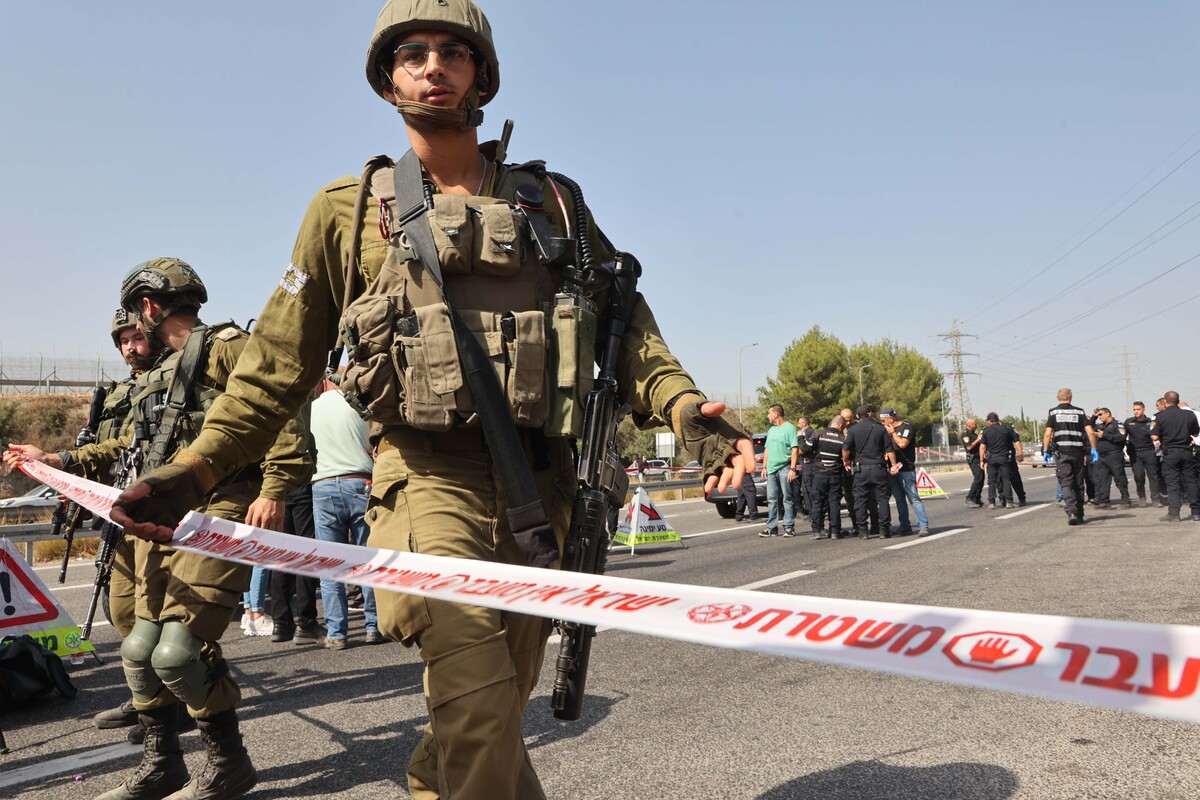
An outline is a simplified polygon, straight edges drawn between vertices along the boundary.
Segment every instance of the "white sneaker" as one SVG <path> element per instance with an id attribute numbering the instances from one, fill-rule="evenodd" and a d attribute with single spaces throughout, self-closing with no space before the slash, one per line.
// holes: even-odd
<path id="1" fill-rule="evenodd" d="M 250 615 L 248 612 L 244 612 L 241 618 L 240 623 L 240 629 L 245 632 L 250 621 Z"/>
<path id="2" fill-rule="evenodd" d="M 265 614 L 257 618 L 253 618 L 248 620 L 245 630 L 245 636 L 270 636 L 273 630 L 273 619 Z"/>

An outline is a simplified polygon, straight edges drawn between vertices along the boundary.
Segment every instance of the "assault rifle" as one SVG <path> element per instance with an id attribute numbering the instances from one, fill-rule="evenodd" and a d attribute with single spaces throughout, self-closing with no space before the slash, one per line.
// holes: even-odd
<path id="1" fill-rule="evenodd" d="M 107 596 L 117 550 L 125 536 L 123 528 L 107 520 L 101 529 L 99 545 L 95 562 L 96 576 L 87 614 L 81 630 L 81 638 L 90 640 L 90 634 L 97 608 L 102 596 L 105 602 L 105 615 L 109 616 Z M 142 448 L 140 443 L 141 423 L 134 425 L 134 434 L 130 446 L 121 455 L 114 478 L 114 486 L 120 489 L 126 488 L 137 479 L 141 468 L 142 456 Z"/>
<path id="2" fill-rule="evenodd" d="M 580 489 L 574 503 L 569 530 L 565 542 L 561 569 L 599 575 L 605 571 L 608 546 L 608 510 L 623 505 L 629 481 L 615 446 L 617 426 L 623 414 L 617 379 L 619 353 L 635 291 L 640 266 L 634 256 L 618 252 L 612 274 L 607 317 L 598 344 L 601 348 L 598 377 L 586 400 L 577 472 Z M 594 627 L 560 619 L 557 623 L 561 638 L 559 653 L 556 660 L 551 705 L 556 718 L 573 722 L 581 716 Z"/>
<path id="3" fill-rule="evenodd" d="M 61 534 L 65 539 L 65 549 L 58 580 L 60 584 L 65 583 L 75 532 L 82 516 L 83 509 L 73 500 L 57 505 L 53 518 L 54 526 L 52 535 L 57 536 Z M 85 424 L 78 434 L 75 443 L 76 449 L 95 442 L 96 432 L 99 424 L 108 391 L 102 386 L 96 386 L 93 391 Z"/>

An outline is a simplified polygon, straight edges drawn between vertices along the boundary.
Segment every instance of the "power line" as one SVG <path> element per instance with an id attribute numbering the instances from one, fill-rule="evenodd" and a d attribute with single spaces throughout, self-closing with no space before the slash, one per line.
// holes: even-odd
<path id="1" fill-rule="evenodd" d="M 1036 265 L 1030 269 L 1038 272 L 1024 280 L 1007 293 L 973 314 L 965 321 L 969 321 L 985 313 L 1001 303 L 1061 262 L 1122 215 L 1200 153 L 1198 148 L 1160 179 L 1090 234 L 1061 256 L 1038 271 Z M 1088 227 L 1134 188 L 1145 180 L 1184 147 L 1200 134 L 1198 130 L 1150 170 L 1087 223 L 1057 246 L 1046 256 L 1047 258 Z"/>

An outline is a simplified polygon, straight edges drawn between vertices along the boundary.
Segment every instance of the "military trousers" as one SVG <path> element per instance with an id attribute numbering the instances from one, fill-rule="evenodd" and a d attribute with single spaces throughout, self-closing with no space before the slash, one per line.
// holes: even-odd
<path id="1" fill-rule="evenodd" d="M 545 797 L 524 745 L 520 718 L 539 676 L 551 623 L 546 619 L 376 589 L 379 632 L 406 645 L 416 645 L 425 664 L 424 683 L 429 721 L 408 765 L 409 792 L 417 800 L 440 798 L 536 799 Z M 370 546 L 487 562 L 525 565 L 526 559 L 515 543 L 506 515 L 508 506 L 499 474 L 504 465 L 495 463 L 476 429 L 431 435 L 404 428 L 385 431 L 378 445 L 367 519 Z M 562 549 L 577 486 L 571 449 L 565 440 L 526 436 L 535 482 Z"/>
<path id="2" fill-rule="evenodd" d="M 1096 503 L 1102 505 L 1110 502 L 1111 487 L 1114 482 L 1120 494 L 1122 502 L 1129 502 L 1128 480 L 1125 472 L 1123 451 L 1115 451 L 1102 455 L 1095 465 Z"/>
<path id="3" fill-rule="evenodd" d="M 885 467 L 864 464 L 857 467 L 853 480 L 855 503 L 855 525 L 860 533 L 867 532 L 873 535 L 890 532 L 890 489 L 888 472 Z"/>
<path id="4" fill-rule="evenodd" d="M 136 618 L 136 585 L 134 551 L 134 537 L 124 536 L 115 551 L 108 591 L 108 612 L 107 616 L 122 639 L 128 636 L 132 629 Z"/>
<path id="5" fill-rule="evenodd" d="M 1056 461 L 1055 468 L 1060 487 L 1063 495 L 1065 510 L 1068 516 L 1076 515 L 1083 516 L 1084 496 L 1083 478 L 1086 469 L 1083 454 L 1066 454 L 1060 450 L 1055 457 Z"/>
<path id="6" fill-rule="evenodd" d="M 241 699 L 240 690 L 226 664 L 218 641 L 228 627 L 243 594 L 249 586 L 251 568 L 211 557 L 176 550 L 161 543 L 137 540 L 134 546 L 135 571 L 139 578 L 136 594 L 135 610 L 137 618 L 160 623 L 179 620 L 200 643 L 200 659 L 208 668 L 212 683 L 203 707 L 188 706 L 188 713 L 198 719 L 206 719 L 234 707 Z M 257 487 L 241 494 L 216 494 L 198 511 L 225 519 L 242 521 L 250 504 L 258 494 Z M 181 701 L 164 684 L 149 702 L 134 701 L 134 707 L 140 711 L 166 707 Z"/>

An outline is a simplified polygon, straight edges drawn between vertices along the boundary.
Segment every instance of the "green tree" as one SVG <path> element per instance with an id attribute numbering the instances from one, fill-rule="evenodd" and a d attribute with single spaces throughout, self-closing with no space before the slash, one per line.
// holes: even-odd
<path id="1" fill-rule="evenodd" d="M 745 418 L 754 431 L 766 430 L 766 409 L 773 403 L 781 403 L 788 418 L 792 420 L 802 415 L 808 417 L 815 427 L 823 426 L 850 401 L 854 394 L 856 376 L 850 374 L 847 348 L 837 337 L 822 331 L 815 325 L 801 338 L 793 341 L 780 359 L 777 376 L 768 379 L 765 387 L 759 388 L 760 409 Z"/>
<path id="2" fill-rule="evenodd" d="M 857 368 L 869 364 L 871 369 L 863 369 L 863 399 L 877 408 L 891 405 L 907 421 L 914 425 L 919 431 L 926 431 L 935 423 L 940 423 L 945 403 L 942 374 L 930 360 L 913 349 L 890 339 L 885 339 L 875 343 L 862 342 L 849 348 L 849 362 Z M 857 392 L 857 374 L 855 380 Z"/>

